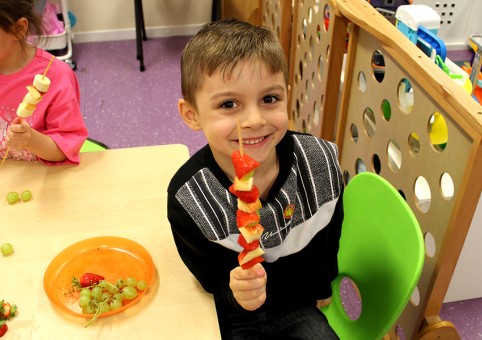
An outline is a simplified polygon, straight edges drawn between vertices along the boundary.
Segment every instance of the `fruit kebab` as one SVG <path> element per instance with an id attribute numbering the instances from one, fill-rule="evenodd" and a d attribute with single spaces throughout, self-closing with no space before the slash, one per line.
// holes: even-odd
<path id="1" fill-rule="evenodd" d="M 238 243 L 243 247 L 243 251 L 239 254 L 238 259 L 239 265 L 244 269 L 249 269 L 257 263 L 264 261 L 262 256 L 264 252 L 260 245 L 260 238 L 264 229 L 260 223 L 259 209 L 261 208 L 261 203 L 259 199 L 259 190 L 253 183 L 253 179 L 254 171 L 260 164 L 248 155 L 244 154 L 240 126 L 238 121 L 238 136 L 240 149 L 232 153 L 232 162 L 234 166 L 236 176 L 233 185 L 230 186 L 229 191 L 238 197 L 236 218 L 237 226 L 240 232 L 238 239 Z"/>
<path id="2" fill-rule="evenodd" d="M 21 118 L 21 120 L 32 115 L 36 108 L 36 106 L 42 99 L 45 94 L 48 90 L 50 85 L 50 79 L 46 77 L 46 75 L 55 57 L 56 56 L 52 56 L 43 74 L 39 74 L 35 75 L 33 85 L 26 86 L 28 91 L 19 105 L 17 109 L 17 116 Z M 8 146 L 5 154 L 0 165 L 1 168 L 7 156 L 9 151 L 9 147 Z"/>

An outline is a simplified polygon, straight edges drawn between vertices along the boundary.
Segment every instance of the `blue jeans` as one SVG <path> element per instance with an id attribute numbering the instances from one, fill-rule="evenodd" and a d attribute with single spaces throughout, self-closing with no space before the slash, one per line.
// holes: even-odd
<path id="1" fill-rule="evenodd" d="M 250 314 L 242 313 L 234 315 L 230 315 L 224 318 L 224 325 L 220 325 L 223 340 L 230 339 L 237 340 L 274 339 L 272 340 L 287 339 L 314 340 L 318 339 L 323 340 L 339 339 L 329 325 L 325 316 L 316 306 L 302 306 L 278 313 L 270 313 L 266 311 L 254 312 Z"/>

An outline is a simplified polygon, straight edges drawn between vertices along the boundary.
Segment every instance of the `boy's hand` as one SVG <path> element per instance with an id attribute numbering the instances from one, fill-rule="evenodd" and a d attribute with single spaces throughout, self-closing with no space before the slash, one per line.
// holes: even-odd
<path id="1" fill-rule="evenodd" d="M 264 304 L 266 297 L 266 288 L 267 276 L 262 264 L 257 264 L 249 269 L 245 270 L 240 267 L 237 267 L 230 272 L 230 283 L 229 285 L 237 302 L 245 309 L 249 311 L 254 311 Z"/>
<path id="2" fill-rule="evenodd" d="M 29 144 L 32 137 L 32 129 L 30 125 L 23 119 L 17 116 L 12 122 L 8 129 L 7 134 L 6 142 L 7 146 L 11 148 L 20 150 L 26 148 Z"/>

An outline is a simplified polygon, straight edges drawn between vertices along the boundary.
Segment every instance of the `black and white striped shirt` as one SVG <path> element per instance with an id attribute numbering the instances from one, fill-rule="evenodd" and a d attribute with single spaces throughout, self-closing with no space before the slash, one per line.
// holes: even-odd
<path id="1" fill-rule="evenodd" d="M 280 173 L 260 211 L 260 222 L 264 228 L 260 243 L 265 252 L 263 265 L 268 274 L 269 283 L 286 272 L 291 278 L 283 278 L 283 284 L 268 284 L 273 296 L 280 295 L 286 300 L 286 293 L 276 291 L 296 277 L 298 282 L 293 283 L 291 288 L 305 290 L 298 296 L 293 296 L 294 300 L 301 298 L 324 298 L 331 295 L 330 285 L 337 273 L 337 255 L 343 212 L 341 201 L 343 186 L 336 145 L 310 135 L 289 131 L 276 148 L 280 164 Z M 237 254 L 243 249 L 237 242 L 239 233 L 236 222 L 237 198 L 227 190 L 231 183 L 215 162 L 210 149 L 206 146 L 194 155 L 175 175 L 169 187 L 168 215 L 180 256 L 207 291 L 216 294 L 230 294 L 226 286 L 230 270 L 237 266 Z"/>

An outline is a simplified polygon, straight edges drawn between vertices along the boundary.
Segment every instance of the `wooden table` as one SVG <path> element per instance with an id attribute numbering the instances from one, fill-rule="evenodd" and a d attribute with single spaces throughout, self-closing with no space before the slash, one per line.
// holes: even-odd
<path id="1" fill-rule="evenodd" d="M 111 150 L 81 154 L 81 164 L 77 166 L 61 166 L 49 167 L 39 163 L 7 160 L 0 170 L 0 243 L 11 242 L 16 252 L 7 258 L 0 255 L 0 298 L 16 304 L 20 310 L 18 316 L 8 322 L 9 330 L 3 339 L 177 339 L 220 339 L 214 303 L 211 295 L 205 293 L 181 261 L 173 241 L 166 210 L 167 186 L 173 174 L 188 157 L 187 147 L 180 145 L 159 146 Z M 46 268 L 56 255 L 70 245 L 95 236 L 116 236 L 128 238 L 142 245 L 152 256 L 158 274 L 153 285 L 139 303 L 118 314 L 97 320 L 93 326 L 84 329 L 87 319 L 70 315 L 55 307 L 44 292 L 43 279 Z M 10 191 L 20 192 L 26 189 L 30 190 L 34 197 L 32 201 L 8 205 L 4 196 Z"/>

